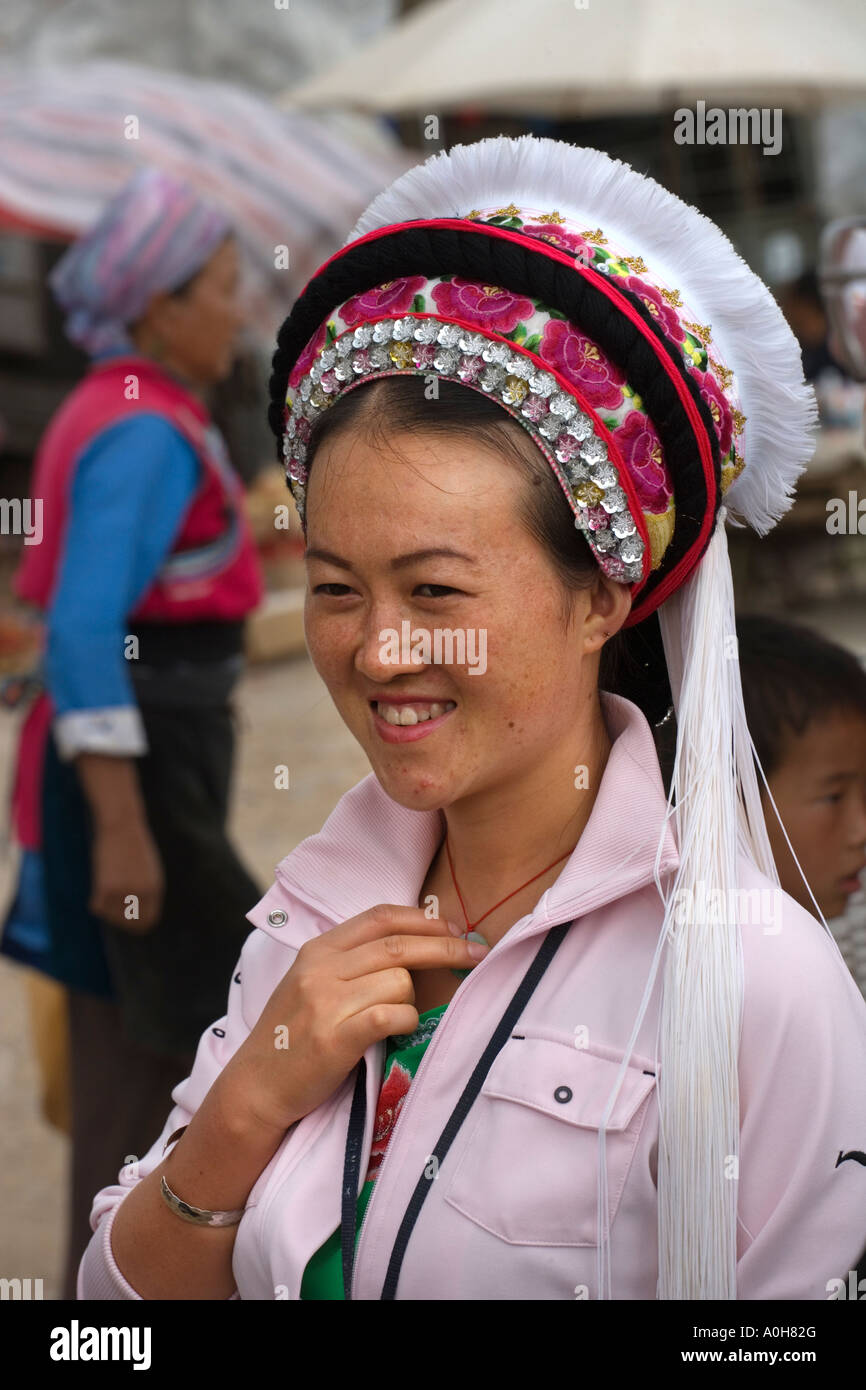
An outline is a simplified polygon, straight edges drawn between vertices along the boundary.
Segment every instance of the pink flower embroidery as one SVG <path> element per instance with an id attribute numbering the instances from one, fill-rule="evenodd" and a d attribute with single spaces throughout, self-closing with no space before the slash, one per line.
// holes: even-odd
<path id="1" fill-rule="evenodd" d="M 625 467 L 628 472 L 643 510 L 656 514 L 663 514 L 667 509 L 672 492 L 664 465 L 661 441 L 647 416 L 636 410 L 630 412 L 621 426 L 615 431 L 614 438 L 621 451 Z"/>
<path id="2" fill-rule="evenodd" d="M 487 285 L 455 277 L 452 281 L 436 285 L 431 292 L 441 317 L 464 320 L 489 332 L 506 334 L 514 329 L 519 322 L 534 313 L 534 305 L 530 299 L 497 286 Z"/>
<path id="3" fill-rule="evenodd" d="M 542 359 L 581 389 L 588 402 L 595 408 L 615 409 L 623 402 L 622 386 L 626 383 L 625 374 L 604 356 L 599 347 L 565 320 L 552 319 L 545 324 L 539 354 Z"/>
<path id="4" fill-rule="evenodd" d="M 677 343 L 683 342 L 685 334 L 675 310 L 666 303 L 658 289 L 634 276 L 629 276 L 622 283 L 641 300 L 667 336 Z"/>
<path id="5" fill-rule="evenodd" d="M 415 296 L 426 283 L 425 277 L 414 276 L 400 278 L 382 284 L 350 298 L 341 309 L 341 316 L 347 326 L 352 327 L 367 320 L 387 316 L 399 316 L 408 312 Z"/>
<path id="6" fill-rule="evenodd" d="M 698 383 L 701 396 L 709 408 L 719 442 L 721 456 L 723 460 L 731 449 L 733 435 L 733 418 L 731 409 L 716 380 L 710 373 L 693 372 L 693 375 Z"/>
<path id="7" fill-rule="evenodd" d="M 579 257 L 586 265 L 592 265 L 595 248 L 576 232 L 567 231 L 554 224 L 527 224 L 521 229 L 524 233 L 546 241 L 558 249 L 575 258 Z"/>
<path id="8" fill-rule="evenodd" d="M 294 389 L 301 378 L 309 369 L 314 359 L 325 342 L 327 335 L 327 324 L 322 324 L 304 348 L 290 374 L 288 384 L 290 388 Z"/>

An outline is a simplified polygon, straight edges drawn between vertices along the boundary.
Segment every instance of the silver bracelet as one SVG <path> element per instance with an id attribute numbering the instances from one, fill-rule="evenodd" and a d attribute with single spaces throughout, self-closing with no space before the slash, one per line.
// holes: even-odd
<path id="1" fill-rule="evenodd" d="M 164 1176 L 161 1176 L 161 1190 L 163 1198 L 170 1209 L 181 1218 L 197 1226 L 225 1227 L 238 1224 L 246 1212 L 244 1208 L 232 1211 L 212 1211 L 200 1209 L 183 1201 L 170 1189 Z"/>
<path id="2" fill-rule="evenodd" d="M 211 1211 L 200 1209 L 182 1201 L 170 1188 L 164 1176 L 161 1177 L 161 1192 L 166 1203 L 174 1213 L 190 1223 L 202 1226 L 222 1227 L 238 1224 L 244 1215 L 244 1209 L 232 1211 Z M 185 1126 L 172 1134 L 164 1145 L 163 1153 L 181 1137 L 187 1127 Z"/>

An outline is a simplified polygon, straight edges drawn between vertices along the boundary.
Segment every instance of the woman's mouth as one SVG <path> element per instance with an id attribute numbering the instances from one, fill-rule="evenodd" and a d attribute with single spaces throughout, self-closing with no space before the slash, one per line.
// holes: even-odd
<path id="1" fill-rule="evenodd" d="M 431 733 L 443 723 L 456 707 L 456 703 L 450 700 L 440 701 L 408 701 L 399 703 L 373 700 L 370 704 L 373 714 L 373 721 L 375 729 L 386 742 L 402 742 L 415 741 Z"/>

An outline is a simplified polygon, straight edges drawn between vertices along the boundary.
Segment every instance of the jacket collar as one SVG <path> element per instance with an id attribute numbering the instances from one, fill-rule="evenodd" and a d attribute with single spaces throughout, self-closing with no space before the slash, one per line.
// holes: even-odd
<path id="1" fill-rule="evenodd" d="M 592 812 L 579 841 L 554 884 L 544 893 L 531 914 L 510 929 L 511 940 L 571 919 L 624 896 L 677 866 L 679 859 L 651 729 L 640 709 L 626 699 L 601 691 L 602 711 L 613 743 Z M 276 879 L 293 895 L 336 924 L 378 903 L 416 904 L 428 867 L 443 837 L 439 811 L 419 812 L 403 807 L 387 795 L 372 772 L 342 797 L 320 832 L 302 842 L 276 866 Z"/>

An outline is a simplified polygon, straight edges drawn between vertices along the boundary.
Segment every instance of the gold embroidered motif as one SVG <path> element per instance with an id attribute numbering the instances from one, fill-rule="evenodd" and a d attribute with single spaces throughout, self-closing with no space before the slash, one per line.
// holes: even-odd
<path id="1" fill-rule="evenodd" d="M 607 239 L 599 227 L 593 231 L 585 231 L 581 234 L 585 240 L 593 244 L 600 245 L 607 245 Z"/>
<path id="2" fill-rule="evenodd" d="M 650 544 L 651 564 L 651 569 L 657 569 L 661 562 L 673 534 L 675 519 L 675 509 L 672 498 L 664 514 L 656 514 L 645 510 L 643 516 Z"/>
<path id="3" fill-rule="evenodd" d="M 559 214 L 558 209 L 554 211 L 537 216 L 534 220 L 540 223 L 547 223 L 562 224 L 567 220 Z"/>
<path id="4" fill-rule="evenodd" d="M 729 389 L 733 379 L 733 371 L 724 366 L 720 363 L 713 359 L 709 359 L 709 364 L 713 371 L 720 381 L 724 390 Z"/>
<path id="5" fill-rule="evenodd" d="M 640 256 L 628 257 L 622 257 L 623 263 L 627 266 L 634 272 L 640 274 L 647 272 L 648 267 Z"/>
<path id="6" fill-rule="evenodd" d="M 679 290 L 668 290 L 661 288 L 660 293 L 666 303 L 673 307 L 682 307 L 682 301 Z"/>
<path id="7" fill-rule="evenodd" d="M 466 214 L 466 220 L 475 220 L 481 217 L 482 213 L 478 210 L 472 210 Z"/>
<path id="8" fill-rule="evenodd" d="M 745 461 L 739 456 L 735 454 L 733 463 L 726 463 L 722 466 L 721 473 L 721 491 L 724 493 L 741 474 L 745 466 Z"/>
<path id="9" fill-rule="evenodd" d="M 744 414 L 738 410 L 733 409 L 732 414 L 736 434 L 742 434 L 746 422 L 746 418 Z"/>
<path id="10" fill-rule="evenodd" d="M 507 217 L 511 218 L 520 216 L 521 212 L 521 208 L 515 207 L 513 203 L 511 203 L 506 207 L 497 209 L 494 215 L 500 217 Z"/>
<path id="11" fill-rule="evenodd" d="M 694 323 L 684 321 L 684 326 L 694 335 L 708 343 L 711 341 L 711 326 Z"/>

